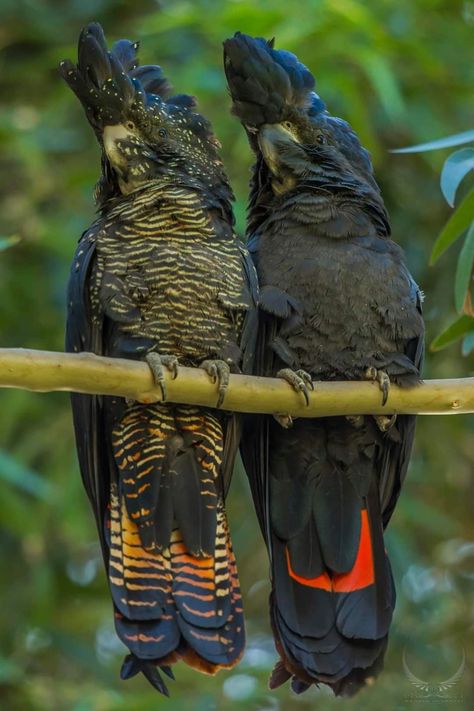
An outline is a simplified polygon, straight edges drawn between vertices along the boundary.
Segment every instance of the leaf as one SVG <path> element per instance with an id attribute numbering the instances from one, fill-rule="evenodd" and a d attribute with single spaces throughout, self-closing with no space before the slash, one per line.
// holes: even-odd
<path id="1" fill-rule="evenodd" d="M 472 267 L 474 260 L 474 221 L 470 227 L 467 234 L 462 248 L 458 258 L 455 279 L 455 304 L 456 310 L 461 314 L 464 310 L 464 306 L 466 294 L 468 290 L 471 278 Z"/>
<path id="2" fill-rule="evenodd" d="M 453 208 L 457 188 L 465 176 L 470 170 L 474 170 L 474 148 L 465 148 L 451 154 L 447 159 L 444 164 L 441 175 L 441 189 L 444 196 L 449 205 Z"/>
<path id="3" fill-rule="evenodd" d="M 474 189 L 472 189 L 464 199 L 450 218 L 439 235 L 433 247 L 430 259 L 430 265 L 433 265 L 444 251 L 455 242 L 458 238 L 471 224 L 474 219 Z"/>
<path id="4" fill-rule="evenodd" d="M 404 108 L 404 102 L 397 81 L 396 77 L 389 64 L 379 55 L 375 55 L 371 50 L 370 52 L 359 55 L 359 61 L 363 66 L 374 88 L 378 93 L 380 101 L 389 117 L 395 119 L 403 114 Z"/>
<path id="5" fill-rule="evenodd" d="M 463 338 L 461 350 L 463 356 L 467 357 L 474 348 L 474 329 Z"/>
<path id="6" fill-rule="evenodd" d="M 414 146 L 391 150 L 392 153 L 411 153 L 422 152 L 457 146 L 474 141 L 474 129 L 452 135 L 422 144 L 418 144 Z"/>
<path id="7" fill-rule="evenodd" d="M 5 250 L 16 244 L 20 241 L 20 237 L 16 235 L 11 235 L 13 236 L 5 237 L 0 237 L 0 251 L 1 251 Z"/>
<path id="8" fill-rule="evenodd" d="M 26 467 L 4 451 L 0 451 L 0 478 L 12 484 L 37 498 L 44 500 L 50 500 L 53 492 L 52 488 L 49 482 L 45 480 L 36 472 Z"/>
<path id="9" fill-rule="evenodd" d="M 430 350 L 434 352 L 444 348 L 458 340 L 467 333 L 474 331 L 474 319 L 468 316 L 463 315 L 449 326 L 449 327 L 434 339 L 430 346 Z"/>

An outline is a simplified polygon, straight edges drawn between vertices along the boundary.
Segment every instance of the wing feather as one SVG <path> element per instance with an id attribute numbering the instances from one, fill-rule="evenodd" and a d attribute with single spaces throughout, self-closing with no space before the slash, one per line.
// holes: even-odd
<path id="1" fill-rule="evenodd" d="M 407 471 L 413 446 L 415 431 L 416 415 L 402 415 L 397 418 L 396 425 L 399 435 L 398 441 L 387 438 L 380 475 L 380 498 L 384 529 L 388 525 L 399 496 Z M 422 329 L 418 336 L 407 342 L 404 353 L 412 362 L 421 376 L 424 357 L 424 333 Z M 422 317 L 422 293 L 410 277 L 413 299 L 418 312 Z"/>
<path id="2" fill-rule="evenodd" d="M 81 474 L 86 491 L 92 505 L 105 561 L 109 559 L 109 552 L 104 525 L 104 513 L 107 509 L 109 497 L 109 476 L 110 466 L 108 461 L 107 448 L 104 444 L 107 438 L 103 409 L 104 399 L 100 396 L 92 396 L 73 393 L 71 398 L 74 428 Z M 96 244 L 94 226 L 83 234 L 79 242 L 72 265 L 68 288 L 66 338 L 65 347 L 67 352 L 92 352 L 99 355 L 103 354 L 103 323 L 100 312 L 91 305 L 89 286 L 96 264 Z"/>

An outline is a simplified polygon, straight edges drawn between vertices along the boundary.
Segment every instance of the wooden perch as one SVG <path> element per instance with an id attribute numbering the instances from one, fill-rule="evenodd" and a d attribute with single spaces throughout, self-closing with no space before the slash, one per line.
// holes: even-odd
<path id="1" fill-rule="evenodd" d="M 255 413 L 285 413 L 300 417 L 370 414 L 457 414 L 474 412 L 474 378 L 424 381 L 421 385 L 408 389 L 391 386 L 387 404 L 382 408 L 380 391 L 377 384 L 369 382 L 315 382 L 309 406 L 305 405 L 304 398 L 282 380 L 241 375 L 232 375 L 222 409 Z M 101 357 L 88 353 L 73 354 L 23 349 L 0 349 L 0 387 L 14 387 L 38 392 L 69 391 L 92 394 L 115 395 L 134 399 L 144 403 L 160 401 L 160 389 L 154 386 L 150 370 L 144 362 Z M 166 371 L 166 382 L 169 401 L 214 407 L 217 400 L 217 388 L 204 371 L 196 368 L 181 367 L 175 381 Z"/>

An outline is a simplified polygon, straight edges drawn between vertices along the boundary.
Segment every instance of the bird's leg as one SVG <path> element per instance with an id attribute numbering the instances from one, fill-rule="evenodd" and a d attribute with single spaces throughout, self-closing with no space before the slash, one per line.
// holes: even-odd
<path id="1" fill-rule="evenodd" d="M 279 425 L 285 429 L 290 429 L 293 425 L 293 420 L 292 416 L 288 414 L 278 413 L 273 415 L 274 419 L 276 420 Z"/>
<path id="2" fill-rule="evenodd" d="M 365 379 L 378 382 L 379 383 L 379 387 L 382 393 L 382 407 L 386 404 L 388 398 L 390 387 L 390 379 L 387 373 L 383 370 L 379 370 L 372 366 L 366 369 L 365 374 Z"/>
<path id="3" fill-rule="evenodd" d="M 155 351 L 151 351 L 145 355 L 145 360 L 150 367 L 155 385 L 160 387 L 162 395 L 162 402 L 166 401 L 167 395 L 164 373 L 164 366 L 172 373 L 172 378 L 175 379 L 178 374 L 178 357 L 171 355 L 161 355 Z"/>
<path id="4" fill-rule="evenodd" d="M 364 415 L 357 415 L 353 416 L 349 415 L 350 416 L 345 416 L 345 418 L 354 428 L 359 429 L 363 426 L 364 422 Z"/>
<path id="5" fill-rule="evenodd" d="M 216 406 L 218 409 L 222 405 L 229 382 L 230 368 L 227 362 L 217 359 L 209 359 L 203 361 L 200 366 L 212 379 L 213 383 L 218 383 L 218 398 Z"/>
<path id="6" fill-rule="evenodd" d="M 386 432 L 392 428 L 396 421 L 398 415 L 394 414 L 390 416 L 380 415 L 374 415 L 373 417 L 380 431 Z"/>
<path id="7" fill-rule="evenodd" d="M 369 367 L 365 372 L 365 376 L 367 380 L 377 381 L 382 392 L 382 407 L 386 404 L 388 398 L 390 387 L 390 379 L 387 373 L 382 370 L 378 370 L 374 367 Z M 387 432 L 395 424 L 397 417 L 396 413 L 390 416 L 382 415 L 373 415 L 374 419 L 380 431 Z"/>
<path id="8" fill-rule="evenodd" d="M 309 404 L 309 389 L 314 391 L 314 386 L 312 380 L 311 375 L 305 371 L 301 369 L 295 371 L 290 368 L 284 368 L 277 372 L 276 377 L 283 379 L 290 384 L 295 391 L 303 394 L 307 407 Z"/>
<path id="9" fill-rule="evenodd" d="M 280 378 L 288 382 L 297 393 L 302 393 L 305 399 L 306 405 L 309 406 L 309 389 L 314 390 L 311 375 L 305 371 L 301 369 L 295 371 L 290 368 L 284 368 L 277 372 L 276 377 Z M 280 413 L 272 415 L 275 419 L 283 428 L 288 429 L 293 426 L 293 419 L 290 414 Z"/>

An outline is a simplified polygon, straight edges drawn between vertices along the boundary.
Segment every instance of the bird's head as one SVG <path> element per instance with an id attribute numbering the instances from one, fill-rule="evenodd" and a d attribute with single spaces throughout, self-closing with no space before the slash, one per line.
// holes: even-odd
<path id="1" fill-rule="evenodd" d="M 102 144 L 110 165 L 117 175 L 122 192 L 127 193 L 160 176 L 176 179 L 183 175 L 195 182 L 211 189 L 214 184 L 224 179 L 223 166 L 218 153 L 219 144 L 213 134 L 209 122 L 194 110 L 195 103 L 192 97 L 180 96 L 165 101 L 156 95 L 144 94 L 143 90 L 137 89 L 133 100 L 117 121 L 105 123 L 102 130 Z"/>
<path id="2" fill-rule="evenodd" d="M 222 163 L 218 153 L 219 144 L 208 121 L 195 110 L 196 104 L 194 97 L 183 95 L 170 96 L 171 88 L 158 65 L 138 66 L 137 56 L 138 44 L 125 40 L 117 41 L 109 51 L 101 26 L 94 22 L 82 30 L 79 40 L 77 66 L 67 59 L 60 63 L 60 72 L 80 101 L 103 149 L 103 182 L 110 185 L 115 184 L 121 193 L 127 194 L 156 178 L 170 176 L 175 179 L 184 176 L 198 185 L 209 188 L 226 181 Z"/>
<path id="3" fill-rule="evenodd" d="M 373 174 L 369 153 L 361 145 L 355 133 L 347 122 L 331 116 L 325 111 L 316 116 L 289 111 L 285 120 L 271 124 L 263 124 L 256 135 L 261 152 L 272 175 L 274 192 L 284 192 L 303 183 L 313 182 L 329 189 L 343 182 L 348 190 L 378 190 Z"/>
<path id="4" fill-rule="evenodd" d="M 232 101 L 232 112 L 239 117 L 246 128 L 253 146 L 260 149 L 273 179 L 272 183 L 275 192 L 285 192 L 307 178 L 319 176 L 328 183 L 337 177 L 338 181 L 351 172 L 354 184 L 359 182 L 377 190 L 373 175 L 369 154 L 362 146 L 348 123 L 329 114 L 324 103 L 314 90 L 315 80 L 309 69 L 292 53 L 274 48 L 274 42 L 238 33 L 224 43 L 224 65 Z"/>

